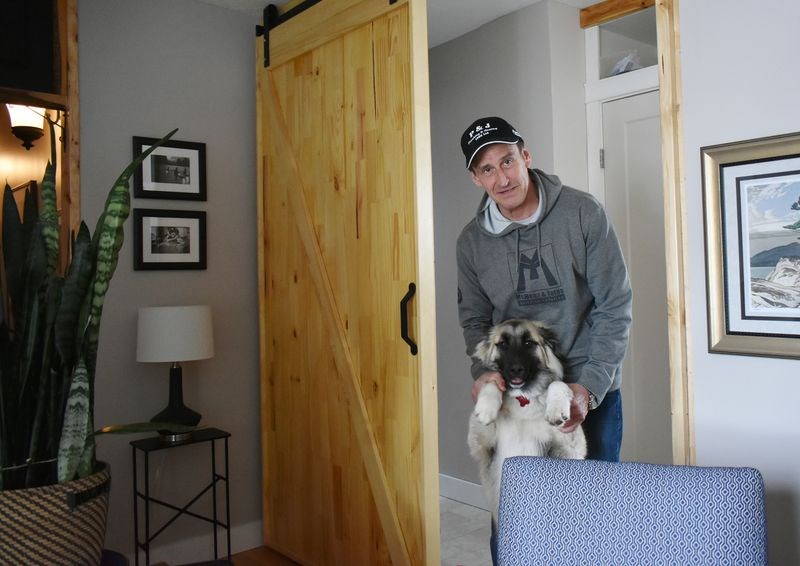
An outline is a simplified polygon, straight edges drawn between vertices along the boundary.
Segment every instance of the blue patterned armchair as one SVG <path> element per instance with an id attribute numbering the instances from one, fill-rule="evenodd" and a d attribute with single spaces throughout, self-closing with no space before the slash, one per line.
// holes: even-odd
<path id="1" fill-rule="evenodd" d="M 751 468 L 735 468 L 657 465 L 627 462 L 578 461 L 533 457 L 514 457 L 504 461 L 499 511 L 498 540 L 498 561 L 501 566 L 574 564 L 579 565 L 745 565 L 750 566 L 767 564 L 767 541 L 763 481 L 759 472 Z"/>

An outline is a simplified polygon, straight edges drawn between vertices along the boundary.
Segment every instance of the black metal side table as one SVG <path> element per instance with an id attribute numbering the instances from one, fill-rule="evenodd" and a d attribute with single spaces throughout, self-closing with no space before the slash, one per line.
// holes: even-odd
<path id="1" fill-rule="evenodd" d="M 150 564 L 150 543 L 181 515 L 188 515 L 212 524 L 214 531 L 214 560 L 218 559 L 218 527 L 225 529 L 227 537 L 227 559 L 231 558 L 228 446 L 229 433 L 215 428 L 207 428 L 194 431 L 188 439 L 175 442 L 168 442 L 159 437 L 146 438 L 129 442 L 133 448 L 133 474 L 135 565 L 139 565 L 139 550 L 144 550 L 145 564 Z M 210 446 L 211 460 L 211 482 L 187 504 L 181 507 L 150 496 L 149 456 L 151 452 L 199 443 L 207 442 Z M 150 512 L 150 503 L 172 509 L 176 513 L 151 535 Z M 188 510 L 191 506 L 211 489 L 213 504 L 212 518 Z M 225 522 L 218 518 L 217 499 L 217 484 L 220 480 L 225 482 Z M 216 441 L 224 439 L 224 475 L 217 473 Z M 144 453 L 144 488 L 141 492 L 139 486 L 137 458 L 137 451 Z M 139 500 L 143 501 L 144 519 L 144 537 L 140 539 L 139 519 Z"/>

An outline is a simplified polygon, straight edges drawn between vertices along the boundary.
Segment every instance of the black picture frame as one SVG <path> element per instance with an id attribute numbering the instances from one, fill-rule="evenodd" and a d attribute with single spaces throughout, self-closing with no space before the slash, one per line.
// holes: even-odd
<path id="1" fill-rule="evenodd" d="M 198 142 L 168 140 L 150 154 L 134 172 L 134 197 L 139 198 L 202 201 L 207 201 L 206 174 L 206 143 Z M 133 136 L 133 158 L 137 157 L 160 138 Z"/>
<path id="2" fill-rule="evenodd" d="M 195 211 L 135 208 L 133 212 L 134 224 L 134 270 L 203 270 L 207 268 L 206 250 L 207 246 L 206 211 Z"/>

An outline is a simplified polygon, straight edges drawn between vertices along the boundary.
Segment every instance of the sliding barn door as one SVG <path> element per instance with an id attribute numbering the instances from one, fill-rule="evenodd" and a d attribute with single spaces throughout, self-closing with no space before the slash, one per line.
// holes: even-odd
<path id="1" fill-rule="evenodd" d="M 265 544 L 304 564 L 368 565 L 391 564 L 439 564 L 435 321 L 425 0 L 322 0 L 269 31 L 269 67 L 263 67 L 263 42 L 258 40 L 259 182 L 262 373 L 263 517 Z"/>

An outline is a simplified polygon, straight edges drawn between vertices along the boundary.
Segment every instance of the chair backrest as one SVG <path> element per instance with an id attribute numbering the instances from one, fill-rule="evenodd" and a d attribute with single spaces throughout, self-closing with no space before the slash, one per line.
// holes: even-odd
<path id="1" fill-rule="evenodd" d="M 498 541 L 498 560 L 500 565 L 574 564 L 653 565 L 701 565 L 732 564 L 749 566 L 767 564 L 767 542 L 763 479 L 757 470 L 748 468 L 657 465 L 628 462 L 579 461 L 534 457 L 513 457 L 504 461 L 499 510 Z"/>

